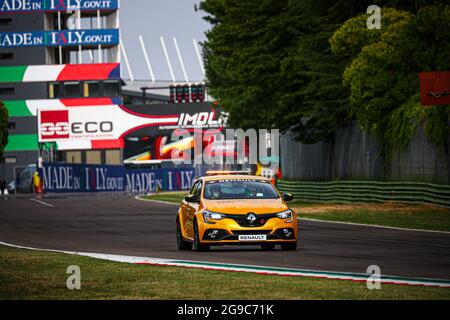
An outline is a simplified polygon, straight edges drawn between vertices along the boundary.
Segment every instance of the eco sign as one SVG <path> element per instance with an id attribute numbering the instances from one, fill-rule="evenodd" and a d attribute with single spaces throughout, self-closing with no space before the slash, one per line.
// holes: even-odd
<path id="1" fill-rule="evenodd" d="M 52 109 L 41 109 L 37 112 L 38 118 L 38 122 L 39 142 L 64 141 L 89 141 L 112 140 L 120 139 L 129 132 L 140 128 L 171 124 L 175 124 L 179 121 L 177 115 L 154 116 L 150 116 L 134 113 L 122 106 L 118 105 L 110 105 L 100 106 L 59 107 Z"/>
<path id="2" fill-rule="evenodd" d="M 103 139 L 114 138 L 114 117 L 107 120 L 102 120 L 98 114 L 97 121 L 93 116 L 90 120 L 83 119 L 69 122 L 69 110 L 57 110 L 53 111 L 42 111 L 40 114 L 40 141 L 52 141 L 60 139 Z"/>
<path id="3" fill-rule="evenodd" d="M 99 30 L 95 29 L 93 30 L 74 30 L 52 31 L 15 32 L 0 32 L 0 48 L 42 46 L 67 46 L 90 45 L 117 45 L 119 42 L 119 33 L 118 29 L 103 29 Z"/>
<path id="4" fill-rule="evenodd" d="M 38 11 L 71 11 L 78 10 L 83 11 L 106 10 L 118 10 L 118 0 L 0 0 L 0 13 L 14 13 Z"/>

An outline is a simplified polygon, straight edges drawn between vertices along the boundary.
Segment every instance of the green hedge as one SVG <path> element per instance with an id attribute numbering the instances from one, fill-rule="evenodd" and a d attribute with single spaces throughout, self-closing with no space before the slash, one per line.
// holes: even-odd
<path id="1" fill-rule="evenodd" d="M 377 202 L 394 201 L 412 203 L 430 203 L 450 207 L 450 186 L 427 183 L 415 182 L 391 182 L 369 181 L 348 181 L 314 182 L 290 181 L 280 180 L 277 185 L 280 191 L 294 194 L 297 200 L 308 202 L 339 202 L 343 203 L 366 202 Z"/>

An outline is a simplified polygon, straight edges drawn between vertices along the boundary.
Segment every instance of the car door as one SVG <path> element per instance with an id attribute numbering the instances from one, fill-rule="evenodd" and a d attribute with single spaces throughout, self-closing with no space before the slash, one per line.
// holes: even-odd
<path id="1" fill-rule="evenodd" d="M 186 233 L 188 237 L 193 239 L 193 235 L 194 235 L 193 229 L 195 217 L 195 215 L 198 209 L 199 203 L 187 202 L 186 209 L 186 226 L 187 228 Z M 200 199 L 202 186 L 202 180 L 198 180 L 194 185 L 192 189 L 191 194 L 195 195 L 198 199 Z"/>
<path id="2" fill-rule="evenodd" d="M 189 214 L 190 207 L 188 202 L 184 199 L 183 199 L 181 203 L 181 218 L 183 222 L 182 226 L 184 234 L 188 237 L 190 237 L 189 232 L 190 227 Z M 197 185 L 197 181 L 194 181 L 194 182 L 189 192 L 189 196 L 190 195 L 194 194 L 195 189 Z"/>
<path id="3" fill-rule="evenodd" d="M 192 208 L 190 203 L 183 199 L 181 207 L 182 218 L 184 223 L 183 224 L 184 233 L 188 238 L 192 238 L 192 234 L 194 234 L 190 231 L 192 230 L 192 225 L 191 216 L 192 216 L 191 212 Z M 198 184 L 198 181 L 194 181 L 194 182 L 190 190 L 189 195 L 193 195 L 194 194 Z"/>

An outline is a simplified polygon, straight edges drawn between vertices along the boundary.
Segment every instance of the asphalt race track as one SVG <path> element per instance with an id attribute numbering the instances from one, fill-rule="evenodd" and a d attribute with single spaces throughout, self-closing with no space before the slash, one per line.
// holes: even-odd
<path id="1" fill-rule="evenodd" d="M 11 198 L 5 201 L 0 199 L 0 241 L 12 244 L 39 248 L 100 253 L 104 253 L 175 259 L 229 263 L 333 271 L 365 273 L 368 265 L 379 265 L 383 274 L 388 275 L 450 279 L 450 234 L 399 230 L 362 226 L 306 221 L 300 221 L 300 238 L 298 251 L 292 252 L 285 252 L 278 250 L 271 252 L 262 251 L 257 247 L 215 247 L 209 252 L 178 251 L 176 247 L 175 222 L 177 206 L 168 204 L 137 200 L 127 195 L 58 195 L 41 198 L 44 204 L 33 201 L 29 197 Z"/>

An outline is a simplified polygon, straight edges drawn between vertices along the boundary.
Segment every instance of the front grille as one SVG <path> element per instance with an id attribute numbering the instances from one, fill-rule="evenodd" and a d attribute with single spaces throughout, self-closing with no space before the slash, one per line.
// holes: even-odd
<path id="1" fill-rule="evenodd" d="M 259 227 L 264 226 L 267 221 L 272 218 L 276 217 L 276 214 L 253 214 L 256 216 L 256 220 L 252 223 L 247 219 L 248 215 L 249 214 L 225 214 L 226 218 L 230 218 L 235 220 L 241 227 Z"/>
<path id="2" fill-rule="evenodd" d="M 270 234 L 272 230 L 232 230 L 233 234 L 238 235 L 249 235 Z"/>

